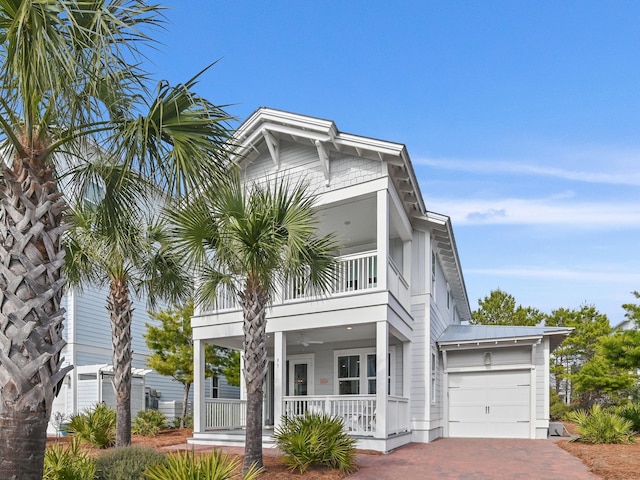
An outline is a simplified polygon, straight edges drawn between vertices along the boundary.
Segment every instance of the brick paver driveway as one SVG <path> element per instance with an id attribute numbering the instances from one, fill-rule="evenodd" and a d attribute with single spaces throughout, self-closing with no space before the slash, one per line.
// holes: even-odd
<path id="1" fill-rule="evenodd" d="M 487 480 L 514 480 L 518 479 L 537 480 L 592 480 L 598 478 L 590 473 L 583 463 L 556 445 L 553 440 L 471 439 L 446 438 L 437 440 L 428 444 L 415 443 L 402 447 L 387 455 L 358 455 L 360 470 L 347 478 L 355 480 L 406 480 L 441 479 Z"/>

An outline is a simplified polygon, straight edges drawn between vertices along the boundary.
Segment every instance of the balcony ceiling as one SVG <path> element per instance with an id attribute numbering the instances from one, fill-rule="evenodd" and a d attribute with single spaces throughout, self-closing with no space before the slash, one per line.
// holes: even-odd
<path id="1" fill-rule="evenodd" d="M 366 197 L 362 197 L 341 203 L 328 208 L 324 208 L 319 212 L 320 222 L 320 234 L 338 233 L 340 243 L 345 247 L 370 244 L 376 242 L 376 199 L 373 195 Z"/>

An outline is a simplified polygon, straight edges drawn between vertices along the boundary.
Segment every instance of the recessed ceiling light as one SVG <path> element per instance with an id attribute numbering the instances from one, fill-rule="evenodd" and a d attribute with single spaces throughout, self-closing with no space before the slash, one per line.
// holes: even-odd
<path id="1" fill-rule="evenodd" d="M 347 330 L 351 330 L 354 328 L 350 326 L 349 327 L 348 325 Z"/>
<path id="2" fill-rule="evenodd" d="M 344 222 L 345 223 L 343 224 L 347 226 L 351 224 L 351 221 L 348 220 Z"/>

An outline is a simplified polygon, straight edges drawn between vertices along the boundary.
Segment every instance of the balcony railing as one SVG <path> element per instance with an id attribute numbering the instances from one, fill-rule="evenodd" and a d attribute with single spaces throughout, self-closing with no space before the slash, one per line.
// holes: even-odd
<path id="1" fill-rule="evenodd" d="M 354 255 L 342 256 L 339 260 L 335 279 L 326 295 L 334 295 L 378 288 L 377 272 L 378 268 L 378 260 L 375 252 L 366 252 Z M 307 287 L 302 279 L 292 278 L 283 286 L 272 303 L 279 304 L 304 299 L 318 297 L 318 293 Z M 211 307 L 213 311 L 231 310 L 240 308 L 237 296 L 226 287 L 219 287 L 216 304 Z"/>

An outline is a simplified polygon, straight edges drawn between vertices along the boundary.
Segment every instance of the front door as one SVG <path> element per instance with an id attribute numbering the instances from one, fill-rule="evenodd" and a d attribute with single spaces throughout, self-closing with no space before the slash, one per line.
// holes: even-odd
<path id="1" fill-rule="evenodd" d="M 288 395 L 301 396 L 313 395 L 313 371 L 314 355 L 293 355 L 288 357 Z"/>

